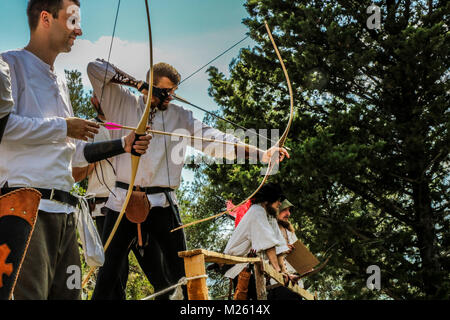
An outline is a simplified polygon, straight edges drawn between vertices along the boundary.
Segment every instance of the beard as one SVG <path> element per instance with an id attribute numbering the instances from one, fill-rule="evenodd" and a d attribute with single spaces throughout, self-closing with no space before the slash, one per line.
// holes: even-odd
<path id="1" fill-rule="evenodd" d="M 267 204 L 265 208 L 268 215 L 273 217 L 276 218 L 277 216 L 277 210 L 273 208 L 270 204 Z"/>
<path id="2" fill-rule="evenodd" d="M 164 111 L 167 110 L 169 103 L 163 103 L 161 104 L 160 104 L 157 106 L 160 111 Z"/>
<path id="3" fill-rule="evenodd" d="M 285 228 L 285 229 L 289 229 L 290 224 L 289 223 L 289 222 L 281 220 L 278 220 L 278 224 Z"/>
<path id="4" fill-rule="evenodd" d="M 155 108 L 156 108 L 161 111 L 163 111 L 167 110 L 168 106 L 170 102 L 163 101 L 165 102 L 162 103 L 158 102 L 160 101 L 157 97 L 157 101 L 156 103 L 152 103 L 152 107 Z"/>
<path id="5" fill-rule="evenodd" d="M 292 226 L 290 222 L 282 220 L 277 220 L 278 224 L 284 228 L 290 231 L 290 232 L 294 232 L 293 226 Z"/>

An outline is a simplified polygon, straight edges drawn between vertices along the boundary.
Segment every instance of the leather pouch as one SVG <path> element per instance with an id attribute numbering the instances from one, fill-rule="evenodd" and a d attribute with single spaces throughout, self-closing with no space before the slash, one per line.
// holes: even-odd
<path id="1" fill-rule="evenodd" d="M 138 242 L 140 247 L 142 247 L 142 238 L 140 224 L 145 221 L 149 213 L 151 206 L 146 193 L 141 191 L 139 187 L 136 187 L 136 191 L 133 191 L 126 209 L 126 216 L 129 221 L 137 224 L 138 236 Z"/>

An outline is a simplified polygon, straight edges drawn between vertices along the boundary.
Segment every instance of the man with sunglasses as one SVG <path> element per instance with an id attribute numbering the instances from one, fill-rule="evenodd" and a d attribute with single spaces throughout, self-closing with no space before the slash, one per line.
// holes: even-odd
<path id="1" fill-rule="evenodd" d="M 157 292 L 160 285 L 165 288 L 177 282 L 181 278 L 185 276 L 184 263 L 177 252 L 187 250 L 184 230 L 170 231 L 182 224 L 179 213 L 175 191 L 180 185 L 187 144 L 186 140 L 180 142 L 172 137 L 155 134 L 152 139 L 148 153 L 142 157 L 134 186 L 139 186 L 146 192 L 151 208 L 145 221 L 141 224 L 142 236 L 144 243 L 141 266 Z M 107 120 L 121 125 L 134 127 L 138 124 L 146 105 L 149 87 L 148 83 L 140 82 L 103 60 L 98 59 L 88 65 L 88 74 L 95 93 L 99 97 Z M 230 142 L 239 143 L 239 139 L 211 127 L 194 118 L 192 112 L 172 103 L 171 95 L 176 90 L 181 78 L 177 70 L 167 63 L 157 63 L 153 69 L 153 80 L 152 109 L 149 124 L 153 130 L 172 132 Z M 120 299 L 112 294 L 111 287 L 117 283 L 119 267 L 128 256 L 130 246 L 136 237 L 136 225 L 123 218 L 109 248 L 106 252 L 104 266 L 100 268 L 93 299 Z M 106 206 L 110 209 L 106 218 L 105 232 L 108 236 L 122 207 L 129 185 L 131 161 L 129 157 L 119 156 L 116 160 L 117 181 L 114 190 L 116 197 L 110 196 Z M 235 147 L 223 149 L 223 143 L 212 142 L 194 143 L 193 147 L 212 157 L 234 159 L 238 153 Z M 158 274 L 167 276 L 167 281 L 161 276 L 149 275 L 148 270 L 142 263 L 150 265 L 154 259 L 146 244 L 153 244 L 159 247 L 164 261 L 157 262 L 162 271 Z M 265 152 L 255 148 L 253 153 L 266 162 L 278 151 L 280 161 L 289 155 L 285 149 L 274 147 Z M 136 95 L 123 86 L 133 86 L 143 95 Z M 246 159 L 251 155 L 249 147 L 245 147 Z M 120 130 L 112 132 L 112 136 L 120 134 Z M 154 286 L 156 281 L 161 281 L 158 286 Z M 163 298 L 167 299 L 170 294 L 166 294 Z M 147 82 L 150 77 L 147 73 Z"/>

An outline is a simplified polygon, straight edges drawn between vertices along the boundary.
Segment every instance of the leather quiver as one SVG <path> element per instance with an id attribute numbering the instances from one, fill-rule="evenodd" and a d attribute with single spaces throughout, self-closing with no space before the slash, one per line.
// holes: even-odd
<path id="1" fill-rule="evenodd" d="M 238 277 L 238 281 L 235 292 L 234 296 L 234 300 L 247 300 L 248 289 L 250 277 L 251 275 L 251 271 L 246 268 L 245 269 L 241 271 Z"/>

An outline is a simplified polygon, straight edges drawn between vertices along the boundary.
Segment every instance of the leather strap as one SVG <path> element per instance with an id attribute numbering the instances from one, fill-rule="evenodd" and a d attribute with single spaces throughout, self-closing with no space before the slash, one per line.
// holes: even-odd
<path id="1" fill-rule="evenodd" d="M 94 199 L 95 203 L 98 204 L 104 203 L 108 201 L 107 200 L 110 198 L 106 197 L 97 197 L 95 198 Z"/>
<path id="2" fill-rule="evenodd" d="M 4 131 L 5 131 L 6 125 L 9 118 L 9 113 L 8 115 L 0 119 L 0 143 L 1 143 Z"/>
<path id="3" fill-rule="evenodd" d="M 177 226 L 181 226 L 182 224 L 181 219 L 173 201 L 172 198 L 169 193 L 170 191 L 174 191 L 174 189 L 166 187 L 140 187 L 140 191 L 144 192 L 147 194 L 151 194 L 164 193 L 169 204 L 173 212 L 176 222 Z M 123 189 L 128 190 L 129 186 L 130 185 L 119 181 L 116 181 L 116 187 Z M 136 191 L 136 186 L 134 186 L 132 191 Z"/>
<path id="4" fill-rule="evenodd" d="M 147 194 L 151 194 L 164 193 L 172 191 L 174 191 L 174 189 L 166 187 L 140 187 L 140 191 L 144 192 Z M 116 181 L 116 187 L 123 189 L 128 190 L 129 186 L 129 184 L 118 181 Z M 136 186 L 134 186 L 132 191 L 136 191 Z M 171 201 L 172 200 L 169 200 L 169 204 Z"/>
<path id="5" fill-rule="evenodd" d="M 44 189 L 32 187 L 34 189 L 40 192 L 42 195 L 41 199 L 46 199 L 55 201 L 67 204 L 76 207 L 78 203 L 78 199 L 70 194 L 69 192 L 61 191 L 63 190 L 51 189 Z M 13 191 L 24 188 L 25 187 L 3 187 L 5 188 L 1 188 L 1 194 L 6 194 Z"/>

